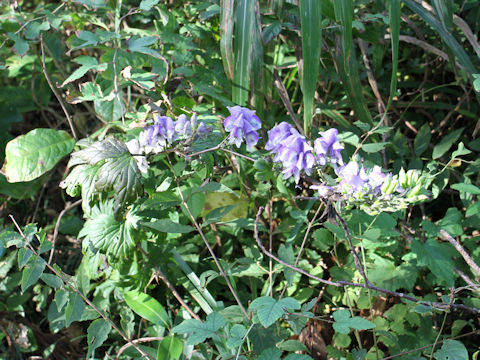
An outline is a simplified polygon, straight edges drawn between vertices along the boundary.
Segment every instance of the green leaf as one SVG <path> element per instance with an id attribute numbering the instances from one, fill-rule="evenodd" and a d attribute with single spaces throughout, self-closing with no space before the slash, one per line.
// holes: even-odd
<path id="1" fill-rule="evenodd" d="M 247 332 L 247 330 L 244 325 L 236 324 L 230 329 L 230 336 L 227 340 L 227 345 L 229 349 L 233 349 L 236 348 L 242 344 L 244 340 L 243 339 Z"/>
<path id="2" fill-rule="evenodd" d="M 220 13 L 220 50 L 222 58 L 223 65 L 225 73 L 230 80 L 233 80 L 233 55 L 234 55 L 232 43 L 233 36 L 234 22 L 234 0 L 224 0 L 221 2 Z"/>
<path id="3" fill-rule="evenodd" d="M 347 310 L 336 310 L 332 315 L 335 321 L 333 325 L 334 330 L 342 334 L 348 334 L 351 328 L 358 330 L 363 330 L 375 328 L 376 326 L 375 324 L 367 320 L 360 317 L 355 317 L 351 318 L 350 312 Z"/>
<path id="4" fill-rule="evenodd" d="M 176 223 L 168 219 L 162 219 L 152 222 L 141 222 L 142 226 L 155 230 L 159 232 L 172 233 L 188 233 L 196 230 L 194 227 L 187 225 Z"/>
<path id="5" fill-rule="evenodd" d="M 256 310 L 258 318 L 260 322 L 264 327 L 268 327 L 284 315 L 286 314 L 286 311 L 298 309 L 301 307 L 299 302 L 296 299 L 287 297 L 288 298 L 283 298 L 278 301 L 268 296 L 265 296 L 254 299 L 250 305 L 249 310 Z"/>
<path id="6" fill-rule="evenodd" d="M 23 182 L 35 179 L 53 168 L 61 159 L 72 151 L 75 144 L 74 139 L 64 131 L 38 128 L 16 138 L 8 143 L 6 149 L 6 158 L 2 170 L 9 182 Z"/>
<path id="7" fill-rule="evenodd" d="M 255 6 L 255 2 L 250 0 L 238 0 L 236 8 L 236 21 L 234 43 L 234 69 L 233 78 L 232 101 L 241 106 L 246 106 L 248 99 L 250 87 L 250 76 L 252 59 L 254 30 L 254 23 L 256 19 Z"/>
<path id="8" fill-rule="evenodd" d="M 307 347 L 303 343 L 298 340 L 287 340 L 283 342 L 279 344 L 278 343 L 278 348 L 284 351 L 292 351 L 290 352 L 303 351 L 307 352 L 309 351 Z"/>
<path id="9" fill-rule="evenodd" d="M 272 347 L 265 349 L 260 355 L 258 359 L 259 360 L 279 360 L 281 359 L 282 351 L 279 349 L 275 347 Z"/>
<path id="10" fill-rule="evenodd" d="M 438 278 L 440 283 L 444 283 L 448 286 L 453 286 L 454 280 L 454 273 L 453 269 L 454 265 L 452 261 L 448 256 L 448 252 L 444 247 L 449 245 L 445 244 L 441 244 L 432 239 L 428 239 L 426 243 L 423 244 L 416 240 L 412 243 L 412 252 L 417 255 L 417 260 L 419 265 L 428 267 L 433 274 Z"/>
<path id="11" fill-rule="evenodd" d="M 59 87 L 63 87 L 69 83 L 79 79 L 85 75 L 88 71 L 92 70 L 103 71 L 107 69 L 108 64 L 99 64 L 97 59 L 93 57 L 87 56 L 80 56 L 72 60 L 81 66 L 72 73 Z"/>
<path id="12" fill-rule="evenodd" d="M 63 309 L 64 306 L 67 302 L 69 293 L 66 291 L 62 289 L 57 289 L 55 293 L 55 302 L 58 313 L 59 312 Z"/>
<path id="13" fill-rule="evenodd" d="M 434 147 L 432 155 L 432 159 L 436 159 L 439 158 L 443 155 L 450 149 L 454 142 L 456 142 L 462 133 L 464 129 L 465 128 L 462 128 L 455 130 L 446 135 L 439 144 Z"/>
<path id="14" fill-rule="evenodd" d="M 146 11 L 150 11 L 152 7 L 153 7 L 159 3 L 159 0 L 142 0 L 139 7 L 140 7 L 141 10 Z"/>
<path id="15" fill-rule="evenodd" d="M 314 113 L 314 96 L 318 79 L 320 60 L 322 41 L 322 16 L 321 9 L 322 1 L 314 0 L 300 0 L 301 37 L 302 41 L 303 71 L 301 75 L 301 80 L 303 96 L 304 112 L 304 132 L 308 135 L 311 129 L 312 120 Z"/>
<path id="16" fill-rule="evenodd" d="M 110 201 L 104 204 L 100 204 L 92 209 L 91 216 L 85 223 L 84 226 L 78 235 L 79 238 L 85 238 L 82 245 L 85 250 L 89 248 L 95 252 L 100 250 L 108 255 L 112 255 L 113 257 L 126 256 L 129 250 L 135 246 L 134 233 L 134 223 L 128 220 L 130 212 L 127 215 L 127 221 L 123 220 L 119 221 L 115 218 L 112 201 Z"/>
<path id="17" fill-rule="evenodd" d="M 452 188 L 459 191 L 460 192 L 464 192 L 476 195 L 480 195 L 480 188 L 472 184 L 462 183 L 459 183 L 451 185 L 451 189 Z"/>
<path id="18" fill-rule="evenodd" d="M 124 294 L 124 297 L 127 304 L 135 313 L 155 324 L 169 329 L 170 325 L 169 318 L 163 306 L 154 298 L 147 294 L 136 291 L 129 291 Z"/>
<path id="19" fill-rule="evenodd" d="M 40 278 L 49 286 L 56 289 L 61 288 L 64 284 L 61 278 L 55 275 L 46 273 L 43 273 Z"/>
<path id="20" fill-rule="evenodd" d="M 293 354 L 289 354 L 283 359 L 286 360 L 312 360 L 312 357 L 308 356 L 310 355 L 301 354 L 291 353 Z"/>
<path id="21" fill-rule="evenodd" d="M 414 143 L 414 150 L 417 156 L 420 156 L 427 150 L 430 143 L 431 137 L 431 129 L 427 122 L 423 124 L 423 126 L 419 129 L 418 133 L 415 138 Z"/>
<path id="22" fill-rule="evenodd" d="M 26 265 L 29 260 L 33 255 L 32 251 L 26 248 L 20 248 L 18 251 L 17 255 L 17 259 L 19 270 L 20 270 Z"/>
<path id="23" fill-rule="evenodd" d="M 435 359 L 440 360 L 469 360 L 468 352 L 464 345 L 460 341 L 454 340 L 447 340 L 443 342 L 443 343 L 441 348 L 437 351 L 434 354 Z"/>
<path id="24" fill-rule="evenodd" d="M 86 357 L 88 360 L 96 348 L 100 347 L 105 341 L 107 339 L 112 327 L 110 322 L 103 319 L 104 318 L 100 318 L 93 321 L 89 326 L 87 330 L 87 339 L 88 349 Z"/>
<path id="25" fill-rule="evenodd" d="M 68 327 L 70 326 L 72 322 L 81 320 L 85 308 L 85 304 L 82 298 L 78 293 L 74 292 L 70 292 L 68 295 L 67 305 L 65 309 L 65 326 Z"/>
<path id="26" fill-rule="evenodd" d="M 195 345 L 199 343 L 203 342 L 208 338 L 214 336 L 217 331 L 222 328 L 226 325 L 226 321 L 224 317 L 220 314 L 215 311 L 207 316 L 206 321 L 202 322 L 198 320 L 192 319 L 186 320 L 172 329 L 172 332 L 180 334 L 190 334 L 187 339 L 187 345 Z"/>
<path id="27" fill-rule="evenodd" d="M 107 191 L 113 191 L 115 194 L 115 212 L 116 214 L 127 205 L 134 202 L 143 192 L 143 188 L 141 180 L 141 173 L 137 166 L 135 158 L 130 154 L 126 145 L 121 141 L 114 138 L 109 138 L 103 141 L 94 143 L 82 150 L 73 153 L 68 166 L 77 166 L 85 164 L 95 165 L 102 161 L 99 165 L 98 169 L 84 167 L 76 171 L 71 177 L 66 179 L 62 186 L 72 193 L 77 195 L 77 187 L 82 181 L 82 197 L 84 197 L 83 191 L 88 199 L 92 194 L 92 182 L 95 182 L 94 188 L 96 192 Z M 88 179 L 81 179 L 87 171 Z M 83 185 L 87 185 L 84 190 Z"/>
<path id="28" fill-rule="evenodd" d="M 232 190 L 228 187 L 219 183 L 215 182 L 210 182 L 200 187 L 193 190 L 192 194 L 200 192 L 225 192 L 230 193 L 239 197 L 237 193 Z"/>
<path id="29" fill-rule="evenodd" d="M 39 37 L 40 33 L 40 31 L 45 31 L 50 29 L 50 25 L 48 21 L 38 22 L 40 21 L 34 21 L 29 23 L 28 23 L 25 29 L 25 37 L 30 40 L 34 39 Z"/>
<path id="30" fill-rule="evenodd" d="M 387 106 L 388 109 L 393 99 L 396 94 L 397 82 L 398 56 L 399 48 L 399 43 L 401 11 L 401 0 L 389 0 L 389 15 L 390 27 L 392 50 L 392 64 L 391 77 L 390 94 Z"/>
<path id="31" fill-rule="evenodd" d="M 107 4 L 105 0 L 73 0 L 73 2 L 78 3 L 83 5 L 88 9 L 96 9 L 107 6 Z"/>
<path id="32" fill-rule="evenodd" d="M 45 268 L 46 264 L 45 260 L 39 256 L 30 258 L 23 271 L 22 274 L 21 284 L 22 292 L 25 292 L 28 288 L 36 283 L 42 274 Z"/>
<path id="33" fill-rule="evenodd" d="M 376 153 L 384 149 L 387 144 L 388 143 L 382 142 L 378 142 L 380 143 L 375 143 L 363 144 L 361 148 L 364 151 L 368 153 Z"/>
<path id="34" fill-rule="evenodd" d="M 134 36 L 128 40 L 128 49 L 133 52 L 137 52 L 152 56 L 158 58 L 162 58 L 158 51 L 148 48 L 152 45 L 158 42 L 160 40 L 154 36 L 146 36 L 144 37 Z"/>
<path id="35" fill-rule="evenodd" d="M 471 151 L 465 148 L 463 142 L 460 142 L 457 149 L 452 153 L 451 158 L 452 160 L 460 156 L 466 155 L 471 153 Z"/>
<path id="36" fill-rule="evenodd" d="M 125 107 L 121 99 L 122 95 L 117 95 L 113 93 L 108 97 L 109 100 L 102 99 L 100 100 L 94 100 L 94 106 L 95 110 L 103 119 L 107 121 L 112 122 L 119 120 L 125 112 Z"/>
<path id="37" fill-rule="evenodd" d="M 368 273 L 369 280 L 378 286 L 392 291 L 396 291 L 399 289 L 405 289 L 412 292 L 418 273 L 414 265 L 405 263 L 398 266 L 396 266 L 394 261 L 383 258 L 375 254 L 372 254 L 373 262 L 372 267 Z"/>
<path id="38" fill-rule="evenodd" d="M 183 349 L 183 342 L 179 339 L 174 336 L 168 336 L 163 338 L 159 345 L 157 353 L 157 359 L 164 360 L 177 360 L 181 357 Z"/>
<path id="39" fill-rule="evenodd" d="M 29 45 L 28 42 L 21 38 L 17 35 L 9 32 L 8 35 L 9 38 L 14 41 L 14 45 L 13 49 L 15 53 L 22 57 L 27 53 L 29 49 Z"/>

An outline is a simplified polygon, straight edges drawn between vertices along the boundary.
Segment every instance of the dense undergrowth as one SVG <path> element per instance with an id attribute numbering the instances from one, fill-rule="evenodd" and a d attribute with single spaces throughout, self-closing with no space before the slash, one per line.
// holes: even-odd
<path id="1" fill-rule="evenodd" d="M 0 155 L 4 160 L 0 180 L 0 357 L 24 359 L 139 358 L 164 359 L 476 359 L 479 352 L 480 278 L 479 133 L 480 127 L 480 4 L 475 0 L 417 1 L 245 0 L 135 1 L 77 0 L 60 2 L 36 0 L 0 3 Z"/>

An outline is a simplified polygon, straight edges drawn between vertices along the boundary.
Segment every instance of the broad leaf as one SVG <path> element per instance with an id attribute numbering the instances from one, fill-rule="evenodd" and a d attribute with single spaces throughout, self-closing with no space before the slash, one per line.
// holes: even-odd
<path id="1" fill-rule="evenodd" d="M 124 294 L 124 297 L 127 304 L 135 313 L 155 324 L 166 328 L 170 328 L 169 318 L 163 306 L 154 298 L 147 294 L 136 291 L 129 291 Z"/>
<path id="2" fill-rule="evenodd" d="M 180 359 L 183 349 L 183 342 L 179 339 L 173 336 L 167 336 L 160 342 L 157 353 L 157 359 L 176 360 Z"/>
<path id="3" fill-rule="evenodd" d="M 152 45 L 158 42 L 158 38 L 154 36 L 138 37 L 140 36 L 133 36 L 128 42 L 128 49 L 133 52 L 137 52 L 145 54 L 150 55 L 157 58 L 161 58 L 160 54 L 155 50 L 148 48 Z"/>
<path id="4" fill-rule="evenodd" d="M 464 345 L 460 341 L 454 340 L 446 340 L 443 344 L 441 348 L 437 351 L 434 354 L 435 359 L 440 360 L 469 360 L 468 352 Z"/>
<path id="5" fill-rule="evenodd" d="M 187 339 L 187 345 L 195 345 L 204 341 L 208 338 L 212 337 L 217 331 L 226 325 L 226 321 L 224 317 L 219 313 L 213 312 L 207 316 L 207 318 L 205 322 L 193 319 L 186 320 L 172 329 L 172 332 L 180 334 L 190 334 Z"/>
<path id="6" fill-rule="evenodd" d="M 445 136 L 444 136 L 442 140 L 439 144 L 434 147 L 432 155 L 432 159 L 436 159 L 439 158 L 447 152 L 451 147 L 458 139 L 462 133 L 464 129 L 465 128 L 460 128 L 449 133 Z"/>
<path id="7" fill-rule="evenodd" d="M 46 273 L 42 274 L 40 278 L 49 286 L 56 289 L 61 288 L 64 284 L 61 278 L 57 276 L 52 274 L 51 274 Z"/>
<path id="8" fill-rule="evenodd" d="M 95 252 L 99 250 L 114 257 L 126 256 L 129 250 L 135 246 L 134 235 L 134 225 L 131 221 L 117 220 L 114 215 L 112 200 L 104 204 L 100 204 L 92 209 L 91 218 L 86 221 L 83 228 L 78 235 L 79 238 L 84 238 L 83 245 L 84 249 L 89 248 Z M 129 214 L 126 215 L 128 219 Z"/>
<path id="9" fill-rule="evenodd" d="M 87 330 L 87 339 L 88 349 L 87 353 L 86 358 L 89 359 L 94 350 L 102 345 L 108 337 L 111 330 L 111 325 L 109 321 L 106 321 L 102 318 L 93 321 L 89 326 Z"/>
<path id="10" fill-rule="evenodd" d="M 22 277 L 21 282 L 22 292 L 25 292 L 28 288 L 36 283 L 42 274 L 45 268 L 46 264 L 45 260 L 39 256 L 35 257 L 32 257 L 25 266 L 25 267 L 22 273 Z"/>
<path id="11" fill-rule="evenodd" d="M 69 327 L 73 321 L 79 321 L 82 317 L 85 308 L 85 304 L 82 298 L 78 293 L 74 292 L 70 292 L 68 295 L 67 305 L 65 309 L 65 327 Z"/>
<path id="12" fill-rule="evenodd" d="M 121 141 L 114 138 L 109 138 L 103 141 L 94 143 L 87 147 L 72 154 L 69 166 L 79 166 L 87 164 L 98 166 L 95 168 L 91 168 L 84 166 L 77 170 L 72 170 L 72 174 L 63 182 L 62 186 L 67 189 L 68 193 L 74 196 L 78 194 L 78 186 L 82 184 L 82 199 L 90 199 L 94 192 L 111 191 L 115 191 L 115 212 L 116 214 L 128 204 L 134 202 L 143 191 L 143 187 L 141 181 L 141 173 L 138 167 L 135 159 L 130 153 L 126 145 Z"/>
<path id="13" fill-rule="evenodd" d="M 258 318 L 260 322 L 264 327 L 268 327 L 288 312 L 288 311 L 298 309 L 301 307 L 299 302 L 294 299 L 289 297 L 278 300 L 278 301 L 268 296 L 264 296 L 255 299 L 250 305 L 249 310 L 256 310 Z"/>
<path id="14" fill-rule="evenodd" d="M 176 223 L 168 219 L 162 219 L 152 222 L 142 222 L 141 225 L 148 228 L 155 230 L 159 232 L 172 233 L 188 233 L 196 230 L 194 227 L 187 225 Z"/>
<path id="15" fill-rule="evenodd" d="M 21 182 L 30 181 L 39 177 L 43 174 L 52 169 L 61 159 L 72 151 L 75 144 L 74 139 L 64 131 L 38 128 L 29 132 L 28 134 L 20 136 L 9 142 L 6 147 L 6 158 L 2 170 L 5 174 L 8 182 Z"/>
<path id="16" fill-rule="evenodd" d="M 375 324 L 365 319 L 356 316 L 352 318 L 348 310 L 336 310 L 332 315 L 335 321 L 333 325 L 334 330 L 342 334 L 348 334 L 351 328 L 358 330 L 363 330 L 375 328 Z"/>
<path id="17" fill-rule="evenodd" d="M 246 334 L 247 330 L 244 325 L 238 324 L 233 325 L 233 326 L 230 331 L 230 336 L 227 340 L 227 347 L 231 349 L 236 348 L 242 344 L 244 340 L 245 339 L 243 339 Z"/>
<path id="18" fill-rule="evenodd" d="M 80 56 L 72 60 L 81 66 L 77 69 L 64 81 L 60 87 L 64 87 L 66 85 L 71 82 L 79 79 L 85 75 L 88 71 L 92 70 L 103 71 L 107 69 L 108 64 L 99 64 L 97 59 L 93 57 L 87 56 Z"/>
<path id="19" fill-rule="evenodd" d="M 371 254 L 374 261 L 371 269 L 368 274 L 369 279 L 376 285 L 391 291 L 396 291 L 399 289 L 404 289 L 410 291 L 412 291 L 414 285 L 417 278 L 418 272 L 413 264 L 402 264 L 399 266 L 395 265 L 394 261 L 383 258 L 375 254 Z"/>

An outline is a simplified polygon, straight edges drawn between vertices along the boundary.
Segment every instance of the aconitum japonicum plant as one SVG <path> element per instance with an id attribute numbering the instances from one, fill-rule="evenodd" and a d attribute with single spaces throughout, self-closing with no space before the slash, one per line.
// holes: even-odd
<path id="1" fill-rule="evenodd" d="M 234 106 L 232 107 L 228 107 L 230 114 L 224 121 L 224 127 L 226 132 L 230 133 L 228 140 L 230 144 L 235 144 L 238 148 L 245 140 L 248 151 L 252 151 L 254 146 L 258 143 L 259 137 L 257 132 L 261 127 L 261 120 L 255 115 L 255 111 L 239 106 Z"/>

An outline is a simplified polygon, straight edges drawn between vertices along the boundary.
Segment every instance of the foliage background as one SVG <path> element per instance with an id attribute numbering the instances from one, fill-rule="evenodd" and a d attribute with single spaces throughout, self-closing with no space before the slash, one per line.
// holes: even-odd
<path id="1" fill-rule="evenodd" d="M 39 128 L 29 149 L 34 154 L 41 141 L 58 146 L 45 163 L 11 158 L 0 174 L 1 214 L 4 229 L 0 235 L 0 348 L 5 357 L 100 358 L 141 356 L 126 339 L 151 339 L 134 345 L 154 358 L 301 358 L 301 354 L 315 358 L 407 358 L 466 359 L 478 352 L 478 276 L 449 242 L 441 240 L 441 229 L 452 235 L 478 265 L 480 261 L 479 240 L 479 120 L 480 6 L 477 1 L 317 1 L 313 0 L 131 1 L 78 0 L 61 2 L 21 1 L 2 3 L 1 27 L 0 154 L 4 158 L 8 141 Z M 312 195 L 305 177 L 299 187 L 282 179 L 271 165 L 247 160 L 223 151 L 205 153 L 188 162 L 179 153 L 156 159 L 154 169 L 141 179 L 145 189 L 124 187 L 135 205 L 120 209 L 111 201 L 118 189 L 106 187 L 88 193 L 86 181 L 66 192 L 83 197 L 81 203 L 57 186 L 71 174 L 64 156 L 71 153 L 76 140 L 76 150 L 113 136 L 123 141 L 134 138 L 156 110 L 173 117 L 195 112 L 200 120 L 214 129 L 208 138 L 188 149 L 195 153 L 219 144 L 224 136 L 222 121 L 233 104 L 252 107 L 262 120 L 263 141 L 276 122 L 289 121 L 313 140 L 319 132 L 335 126 L 342 133 L 346 156 L 359 153 L 367 164 L 377 164 L 398 174 L 400 168 L 424 170 L 436 175 L 431 185 L 431 200 L 403 211 L 369 216 L 359 210 L 342 211 L 371 282 L 387 290 L 409 294 L 424 301 L 445 303 L 444 309 L 413 303 L 367 289 L 324 286 L 267 257 L 256 244 L 253 226 L 260 206 L 266 209 L 259 220 L 260 238 L 278 258 L 325 280 L 362 282 L 342 227 L 321 219 L 323 204 L 294 198 Z M 8 215 L 17 220 L 32 248 L 28 248 Z M 260 319 L 243 317 L 238 301 Z M 273 311 L 272 322 L 261 319 L 262 308 Z M 179 298 L 204 322 L 196 324 Z M 453 307 L 454 303 L 477 310 L 477 314 Z M 152 312 L 145 312 L 144 301 L 152 303 Z M 267 156 L 260 145 L 255 158 Z M 213 248 L 215 258 L 207 251 L 206 242 Z M 47 263 L 55 267 L 56 275 L 48 270 Z M 62 282 L 73 284 L 77 292 Z"/>

